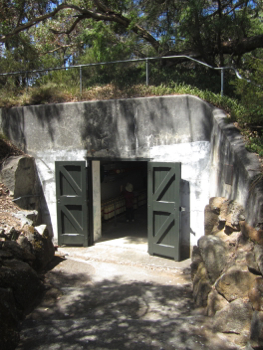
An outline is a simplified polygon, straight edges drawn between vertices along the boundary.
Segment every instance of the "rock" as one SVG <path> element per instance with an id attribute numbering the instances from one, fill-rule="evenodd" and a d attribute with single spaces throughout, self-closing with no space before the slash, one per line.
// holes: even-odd
<path id="1" fill-rule="evenodd" d="M 20 319 L 19 314 L 15 306 L 15 302 L 13 294 L 11 289 L 9 288 L 0 288 L 0 296 L 1 294 L 0 303 L 0 320 L 1 320 L 0 324 L 4 323 L 6 327 L 18 330 L 19 326 Z"/>
<path id="2" fill-rule="evenodd" d="M 193 280 L 193 296 L 195 303 L 197 307 L 203 307 L 207 306 L 207 297 L 212 287 L 209 280 L 206 268 L 203 262 L 202 262 L 198 265 L 198 269 Z"/>
<path id="3" fill-rule="evenodd" d="M 205 231 L 205 235 L 210 235 L 218 225 L 218 215 L 212 210 L 211 209 L 209 205 L 208 204 L 205 208 L 205 221 L 204 225 Z"/>
<path id="4" fill-rule="evenodd" d="M 241 299 L 237 299 L 232 302 L 228 304 L 222 309 L 215 314 L 214 318 L 213 327 L 214 331 L 225 333 L 235 333 L 240 334 L 240 333 L 244 334 L 245 333 L 249 334 L 250 330 L 250 326 L 252 315 L 252 308 L 250 303 Z"/>
<path id="5" fill-rule="evenodd" d="M 224 228 L 214 233 L 214 236 L 226 242 L 228 239 L 229 237 L 226 233 L 225 235 Z"/>
<path id="6" fill-rule="evenodd" d="M 250 343 L 252 346 L 253 347 L 263 346 L 263 312 L 255 311 L 253 314 L 251 322 L 250 335 Z"/>
<path id="7" fill-rule="evenodd" d="M 17 218 L 21 221 L 21 227 L 23 227 L 25 225 L 32 225 L 36 223 L 38 218 L 38 211 L 35 210 L 31 211 L 20 211 L 12 215 Z"/>
<path id="8" fill-rule="evenodd" d="M 246 253 L 246 261 L 249 271 L 255 274 L 260 274 L 260 271 L 258 265 L 256 261 L 254 252 L 253 251 Z"/>
<path id="9" fill-rule="evenodd" d="M 0 229 L 0 241 L 4 241 L 9 239 L 9 237 L 5 234 L 5 230 L 4 229 Z"/>
<path id="10" fill-rule="evenodd" d="M 198 269 L 199 264 L 202 262 L 203 262 L 201 255 L 200 249 L 196 246 L 194 246 L 193 249 L 191 258 L 192 260 L 192 262 L 190 266 L 191 270 L 191 279 L 193 280 Z"/>
<path id="11" fill-rule="evenodd" d="M 243 206 L 238 203 L 238 202 L 234 200 L 229 202 L 229 206 L 228 213 L 231 214 L 232 214 L 231 219 L 231 224 L 236 226 L 237 225 L 240 223 L 238 222 L 244 220 L 244 211 L 245 213 Z M 241 216 L 241 220 L 240 218 Z"/>
<path id="12" fill-rule="evenodd" d="M 24 231 L 24 233 L 31 245 L 32 245 L 33 253 L 36 259 L 34 266 L 37 270 L 43 270 L 49 263 L 53 258 L 54 257 L 55 249 L 51 239 L 47 228 L 46 225 L 42 225 L 41 230 L 39 227 L 35 230 L 33 234 L 32 233 L 32 229 L 27 228 L 28 231 Z M 42 235 L 37 232 L 39 229 L 42 233 L 43 231 Z"/>
<path id="13" fill-rule="evenodd" d="M 34 209 L 38 210 L 40 205 L 39 197 L 40 191 L 38 177 L 34 158 L 27 156 L 14 156 L 7 158 L 2 167 L 1 174 L 1 179 L 2 181 L 14 195 L 14 199 L 15 203 L 19 205 L 20 208 L 31 210 Z"/>
<path id="14" fill-rule="evenodd" d="M 25 234 L 23 235 L 27 237 L 29 241 L 32 241 L 34 238 L 35 228 L 33 226 L 29 225 L 25 225 L 24 227 L 23 225 L 22 233 Z"/>
<path id="15" fill-rule="evenodd" d="M 225 230 L 220 230 L 222 231 L 219 231 L 214 235 L 224 241 L 229 247 L 230 248 L 234 248 L 238 246 L 238 241 L 239 243 L 241 233 L 239 232 L 233 232 L 232 234 L 228 235 L 223 231 Z"/>
<path id="16" fill-rule="evenodd" d="M 238 231 L 236 230 L 238 229 L 234 228 L 226 222 L 225 224 L 225 228 L 224 231 L 227 235 L 231 235 L 233 232 Z"/>
<path id="17" fill-rule="evenodd" d="M 3 242 L 0 242 L 0 250 L 1 250 L 10 254 L 15 258 L 29 263 L 30 264 L 32 264 L 35 259 L 35 256 L 21 247 L 17 242 L 13 241 L 7 241 Z"/>
<path id="18" fill-rule="evenodd" d="M 214 316 L 216 312 L 224 308 L 229 302 L 214 289 L 212 289 L 208 295 L 207 304 L 207 315 L 210 316 Z"/>
<path id="19" fill-rule="evenodd" d="M 263 276 L 263 246 L 255 245 L 254 246 L 254 253 L 256 262 L 261 273 Z"/>
<path id="20" fill-rule="evenodd" d="M 4 251 L 0 249 L 0 256 L 1 260 L 4 259 L 10 259 L 14 257 L 12 253 L 9 251 Z"/>
<path id="21" fill-rule="evenodd" d="M 22 232 L 17 240 L 17 242 L 21 247 L 23 249 L 31 254 L 33 254 L 33 249 L 32 245 L 29 241 L 27 237 L 26 238 Z"/>
<path id="22" fill-rule="evenodd" d="M 20 232 L 20 231 L 14 229 L 14 227 L 11 228 L 11 229 L 5 232 L 6 235 L 8 240 L 13 240 L 13 241 L 17 240 L 18 236 L 19 238 Z"/>
<path id="23" fill-rule="evenodd" d="M 10 260 L 5 260 L 3 265 L 0 269 L 0 288 L 11 288 L 13 291 L 14 298 L 17 308 L 26 313 L 32 306 L 42 290 L 43 286 L 37 274 L 27 263 L 14 259 Z"/>
<path id="24" fill-rule="evenodd" d="M 43 224 L 42 225 L 36 226 L 35 225 L 35 229 L 41 236 L 46 238 L 50 238 L 50 235 L 48 230 L 47 225 Z"/>
<path id="25" fill-rule="evenodd" d="M 257 277 L 254 281 L 254 282 L 251 288 L 248 293 L 248 296 L 251 303 L 253 307 L 253 309 L 259 311 L 263 311 L 263 278 L 261 277 Z"/>
<path id="26" fill-rule="evenodd" d="M 0 330 L 1 348 L 3 350 L 15 350 L 19 342 L 20 338 L 19 332 L 11 328 L 6 327 L 5 324 L 1 323 L 0 326 Z"/>
<path id="27" fill-rule="evenodd" d="M 229 237 L 226 239 L 226 243 L 231 247 L 237 247 L 239 243 L 241 235 L 241 232 L 234 232 L 230 235 L 226 237 Z"/>
<path id="28" fill-rule="evenodd" d="M 245 217 L 244 216 L 244 209 L 238 202 L 234 201 L 232 201 L 229 207 L 230 211 L 230 212 L 228 215 L 227 220 L 231 225 L 235 227 L 239 226 L 239 222 L 242 221 L 244 221 Z"/>
<path id="29" fill-rule="evenodd" d="M 237 221 L 236 216 L 234 213 L 231 213 L 226 216 L 226 220 L 225 224 L 226 228 L 226 232 L 229 232 L 240 231 L 239 221 Z"/>
<path id="30" fill-rule="evenodd" d="M 233 230 L 239 230 L 239 222 L 243 220 L 244 220 L 244 208 L 237 202 L 233 200 L 231 201 L 227 200 L 222 203 L 220 210 L 219 220 L 221 221 L 225 221 L 226 228 L 226 232 L 229 233 L 233 232 Z"/>
<path id="31" fill-rule="evenodd" d="M 18 344 L 20 338 L 19 335 L 19 324 L 20 320 L 19 313 L 15 306 L 15 302 L 11 288 L 6 289 L 4 288 L 0 288 L 0 296 L 1 294 L 0 303 L 0 329 L 1 349 L 15 349 Z"/>
<path id="32" fill-rule="evenodd" d="M 235 256 L 233 263 L 236 265 L 239 265 L 242 269 L 247 270 L 247 255 L 250 255 L 248 254 L 253 253 L 253 248 L 254 248 L 253 244 L 250 243 L 252 242 L 245 242 L 247 243 L 238 246 L 238 249 L 236 249 Z"/>
<path id="33" fill-rule="evenodd" d="M 198 241 L 198 246 L 200 250 L 202 258 L 204 262 L 207 269 L 208 275 L 213 284 L 219 276 L 223 270 L 226 264 L 227 258 L 226 252 L 227 248 L 226 244 L 220 239 L 214 236 L 202 236 Z"/>
<path id="34" fill-rule="evenodd" d="M 247 342 L 246 346 L 244 350 L 254 350 L 251 346 L 250 342 Z"/>
<path id="35" fill-rule="evenodd" d="M 253 229 L 255 230 L 251 231 L 250 232 L 249 238 L 253 241 L 261 245 L 263 245 L 263 230 L 258 229 L 260 230 Z"/>
<path id="36" fill-rule="evenodd" d="M 234 265 L 232 266 L 222 275 L 218 279 L 215 284 L 215 287 L 218 293 L 222 295 L 230 302 L 236 299 L 244 297 L 248 297 L 248 293 L 257 276 L 249 272 L 247 268 Z"/>
<path id="37" fill-rule="evenodd" d="M 224 203 L 228 200 L 224 197 L 211 197 L 209 201 L 209 205 L 212 211 L 218 215 L 220 212 L 221 206 L 222 208 L 223 203 Z"/>
<path id="38" fill-rule="evenodd" d="M 241 231 L 244 236 L 261 245 L 263 245 L 263 230 L 259 229 L 258 230 L 254 228 L 249 225 L 244 221 L 240 222 Z"/>
<path id="39" fill-rule="evenodd" d="M 227 200 L 223 202 L 221 206 L 220 211 L 219 220 L 221 221 L 225 221 L 226 223 L 226 218 L 228 214 L 229 210 L 229 200 Z"/>

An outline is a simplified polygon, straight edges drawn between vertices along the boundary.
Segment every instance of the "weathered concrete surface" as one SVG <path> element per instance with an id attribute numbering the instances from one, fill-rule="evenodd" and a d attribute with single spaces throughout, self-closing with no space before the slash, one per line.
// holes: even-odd
<path id="1" fill-rule="evenodd" d="M 94 349 L 131 349 L 200 350 L 229 350 L 239 349 L 221 334 L 212 333 L 209 319 L 193 309 L 192 293 L 190 279 L 189 259 L 180 263 L 147 255 L 146 239 L 133 237 L 123 237 L 98 243 L 94 246 L 89 248 L 59 248 L 59 254 L 66 257 L 65 261 L 57 257 L 57 265 L 47 273 L 46 280 L 48 288 L 45 298 L 35 311 L 29 315 L 22 328 L 21 341 L 17 350 Z"/>
<path id="2" fill-rule="evenodd" d="M 118 157 L 145 156 L 150 148 L 154 146 L 201 141 L 210 141 L 210 136 L 213 123 L 210 106 L 199 99 L 191 96 L 184 95 L 182 96 L 172 96 L 118 100 L 98 101 L 31 106 L 1 110 L 1 119 L 2 129 L 9 138 L 16 141 L 22 149 L 27 151 L 58 150 L 68 150 L 85 149 L 89 155 L 113 156 Z"/>
<path id="3" fill-rule="evenodd" d="M 214 194 L 213 196 L 224 197 L 231 200 L 235 200 L 245 208 L 245 216 L 246 220 L 250 225 L 255 226 L 263 221 L 263 192 L 262 181 L 250 186 L 256 175 L 260 173 L 260 165 L 257 157 L 255 154 L 247 152 L 242 136 L 232 123 L 226 123 L 226 119 L 218 109 L 213 110 L 214 121 L 213 129 L 211 135 L 211 172 L 210 183 L 213 184 Z"/>
<path id="4" fill-rule="evenodd" d="M 203 234 L 203 210 L 211 196 L 224 196 L 230 199 L 236 199 L 246 210 L 247 221 L 252 225 L 263 221 L 263 192 L 256 187 L 249 197 L 249 183 L 260 167 L 255 156 L 248 153 L 245 149 L 241 136 L 233 126 L 225 123 L 225 116 L 224 112 L 193 96 L 182 95 L 119 100 L 97 101 L 33 106 L 0 110 L 0 129 L 16 144 L 35 157 L 46 200 L 48 207 L 42 218 L 48 224 L 51 218 L 55 241 L 57 235 L 54 161 L 70 161 L 90 159 L 126 159 L 130 160 L 141 159 L 155 161 L 182 163 L 182 179 L 188 181 L 190 186 L 190 245 L 194 246 Z"/>

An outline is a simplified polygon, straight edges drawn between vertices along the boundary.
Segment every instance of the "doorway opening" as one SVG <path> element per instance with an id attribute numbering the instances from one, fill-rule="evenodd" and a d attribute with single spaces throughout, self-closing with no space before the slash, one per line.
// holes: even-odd
<path id="1" fill-rule="evenodd" d="M 148 242 L 148 254 L 157 255 L 176 260 L 180 259 L 180 252 L 182 245 L 188 246 L 190 230 L 189 184 L 181 178 L 181 163 L 134 161 L 116 161 L 103 159 L 102 163 L 98 160 L 89 161 L 87 165 L 86 161 L 76 161 L 72 162 L 62 161 L 56 162 L 57 217 L 58 221 L 58 245 L 82 245 L 86 247 L 103 239 L 113 240 L 118 237 L 124 237 L 128 235 L 138 242 L 138 238 Z M 135 197 L 134 201 L 135 221 L 126 222 L 125 211 L 125 202 L 121 192 L 121 187 L 125 188 L 128 183 L 133 186 Z"/>
<path id="2" fill-rule="evenodd" d="M 147 161 L 120 161 L 104 160 L 100 162 L 100 195 L 101 217 L 101 236 L 95 242 L 114 240 L 116 244 L 134 244 L 147 247 Z M 132 188 L 133 198 L 133 203 L 132 207 L 133 217 L 128 217 L 126 208 L 125 191 L 129 183 L 129 192 Z"/>

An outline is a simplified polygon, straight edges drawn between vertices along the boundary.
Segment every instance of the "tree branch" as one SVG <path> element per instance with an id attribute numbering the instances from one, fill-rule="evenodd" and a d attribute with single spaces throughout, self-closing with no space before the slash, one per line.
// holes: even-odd
<path id="1" fill-rule="evenodd" d="M 78 17 L 71 26 L 68 30 L 64 31 L 57 31 L 51 28 L 50 27 L 50 31 L 53 31 L 51 32 L 58 35 L 61 34 L 67 34 L 67 35 L 71 33 L 75 28 L 77 24 L 81 21 L 81 18 Z"/>
<path id="2" fill-rule="evenodd" d="M 259 35 L 242 39 L 240 42 L 232 41 L 228 41 L 222 42 L 222 49 L 224 54 L 242 55 L 248 52 L 250 52 L 256 49 L 257 48 L 263 48 L 263 34 Z"/>
<path id="3" fill-rule="evenodd" d="M 45 20 L 46 19 L 54 17 L 59 11 L 66 9 L 73 9 L 79 13 L 78 18 L 68 30 L 63 32 L 53 31 L 57 34 L 68 34 L 74 30 L 76 26 L 81 20 L 90 18 L 99 21 L 106 21 L 118 23 L 126 28 L 131 30 L 139 36 L 149 42 L 154 48 L 158 52 L 160 45 L 159 43 L 148 31 L 136 24 L 129 28 L 131 24 L 131 20 L 118 13 L 115 12 L 105 6 L 98 0 L 93 0 L 99 11 L 96 12 L 88 9 L 84 9 L 72 4 L 62 4 L 58 6 L 55 10 L 49 13 L 35 18 L 22 25 L 17 27 L 11 32 L 9 34 L 0 36 L 0 42 L 6 42 L 8 39 L 17 34 L 28 29 L 33 26 Z"/>
<path id="4" fill-rule="evenodd" d="M 28 29 L 37 24 L 44 21 L 46 19 L 51 18 L 49 17 L 54 17 L 57 13 L 63 9 L 67 8 L 67 5 L 63 4 L 61 4 L 53 11 L 49 13 L 35 18 L 20 26 L 17 26 L 13 31 L 6 35 L 1 35 L 0 38 L 0 42 L 5 43 L 8 39 L 17 34 Z"/>
<path id="5" fill-rule="evenodd" d="M 98 10 L 104 13 L 97 12 L 90 10 L 82 9 L 74 5 L 67 5 L 68 7 L 76 10 L 82 14 L 77 16 L 81 19 L 89 19 L 91 18 L 98 21 L 106 21 L 118 23 L 128 29 L 128 28 L 136 34 L 150 43 L 157 52 L 159 51 L 160 45 L 158 41 L 146 30 L 137 24 L 130 27 L 131 23 L 131 20 L 116 12 L 103 5 L 100 1 L 94 0 L 94 2 L 97 6 Z"/>
<path id="6" fill-rule="evenodd" d="M 55 49 L 40 53 L 40 56 L 43 56 L 50 53 L 53 53 L 60 50 L 70 48 L 78 46 L 74 43 L 75 44 L 61 45 L 59 47 L 55 48 Z M 79 44 L 83 44 L 83 42 L 79 42 L 81 43 L 77 43 Z"/>

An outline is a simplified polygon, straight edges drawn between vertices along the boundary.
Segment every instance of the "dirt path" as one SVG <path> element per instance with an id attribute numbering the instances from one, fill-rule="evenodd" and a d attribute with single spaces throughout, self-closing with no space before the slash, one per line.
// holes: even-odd
<path id="1" fill-rule="evenodd" d="M 146 244 L 126 238 L 100 243 L 90 248 L 75 248 L 59 249 L 59 255 L 65 255 L 65 260 L 57 257 L 56 266 L 46 274 L 47 292 L 40 305 L 25 320 L 21 334 L 21 341 L 18 350 L 70 349 L 74 350 L 87 349 L 101 350 L 112 349 L 166 349 L 187 350 L 208 349 L 218 350 L 237 349 L 223 337 L 212 333 L 209 326 L 210 320 L 200 314 L 194 309 L 190 279 L 189 261 L 179 263 L 169 260 L 149 256 L 146 251 Z"/>

